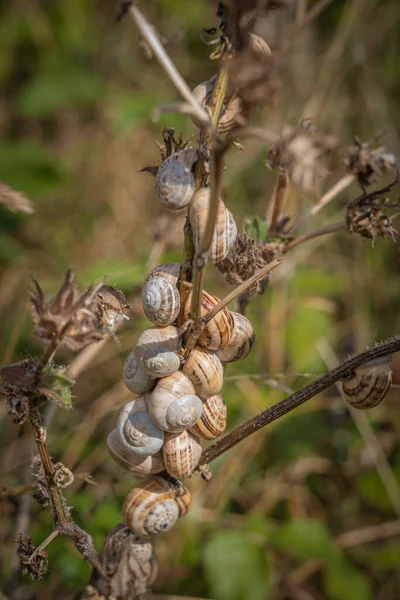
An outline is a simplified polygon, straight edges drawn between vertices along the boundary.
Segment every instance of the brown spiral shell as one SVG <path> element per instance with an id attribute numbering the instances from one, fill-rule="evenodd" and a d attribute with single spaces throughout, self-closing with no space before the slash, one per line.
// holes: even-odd
<path id="1" fill-rule="evenodd" d="M 220 436 L 225 430 L 227 422 L 227 407 L 221 395 L 217 394 L 207 399 L 203 403 L 203 413 L 201 419 L 189 430 L 194 434 L 206 440 L 211 440 Z"/>
<path id="2" fill-rule="evenodd" d="M 271 56 L 272 52 L 269 46 L 265 40 L 259 36 L 253 33 L 249 33 L 249 43 L 248 45 L 251 50 L 258 54 L 266 56 Z"/>
<path id="3" fill-rule="evenodd" d="M 110 455 L 115 461 L 119 465 L 126 470 L 137 475 L 146 475 L 159 473 L 165 469 L 163 458 L 161 451 L 149 456 L 143 456 L 138 454 L 124 444 L 117 429 L 113 429 L 107 437 L 107 448 Z"/>
<path id="4" fill-rule="evenodd" d="M 354 408 L 361 409 L 366 409 L 374 407 L 380 403 L 385 396 L 391 385 L 392 379 L 392 372 L 390 364 L 391 356 L 383 356 L 363 363 L 354 369 L 348 378 L 342 381 L 343 396 L 347 403 Z"/>
<path id="5" fill-rule="evenodd" d="M 232 337 L 234 322 L 232 315 L 228 309 L 225 308 L 220 311 L 207 323 L 198 339 L 198 344 L 206 349 L 216 350 L 228 344 Z M 212 294 L 203 290 L 201 300 L 201 304 L 200 313 L 202 317 L 219 303 L 219 299 Z M 190 317 L 190 311 L 191 305 L 192 291 L 187 298 L 184 310 L 184 318 L 186 322 Z"/>
<path id="6" fill-rule="evenodd" d="M 224 133 L 234 128 L 237 124 L 237 120 L 243 109 L 242 103 L 239 97 L 234 95 L 224 101 L 221 111 L 220 118 L 218 124 L 218 133 Z M 212 99 L 212 95 L 217 76 L 213 76 L 210 80 L 200 83 L 192 92 L 198 102 L 202 104 L 203 108 L 209 111 L 209 106 Z M 195 116 L 191 116 L 192 121 L 197 127 L 201 128 L 203 125 Z"/>
<path id="7" fill-rule="evenodd" d="M 200 440 L 194 434 L 189 431 L 184 431 L 179 433 L 166 433 L 164 445 L 162 450 L 166 469 L 169 474 L 178 479 L 183 479 L 189 476 L 196 468 L 199 462 L 202 451 Z"/>
<path id="8" fill-rule="evenodd" d="M 144 311 L 149 320 L 155 324 L 161 326 L 170 325 L 177 318 L 180 308 L 180 297 L 177 285 L 180 269 L 180 263 L 169 263 L 158 266 L 150 273 L 145 282 L 142 292 L 142 300 Z"/>
<path id="9" fill-rule="evenodd" d="M 234 362 L 242 359 L 246 357 L 250 351 L 255 341 L 255 332 L 249 320 L 239 313 L 231 312 L 234 323 L 232 337 L 228 344 L 219 349 L 216 353 L 222 362 Z"/>
<path id="10" fill-rule="evenodd" d="M 183 367 L 183 372 L 187 375 L 194 385 L 198 396 L 204 400 L 220 392 L 223 385 L 223 367 L 221 361 L 214 352 L 211 352 L 199 346 L 195 346 L 185 363 Z"/>
<path id="11" fill-rule="evenodd" d="M 167 531 L 174 526 L 178 518 L 186 514 L 191 502 L 190 492 L 181 484 L 176 485 L 159 476 L 153 476 L 142 481 L 128 493 L 123 506 L 123 513 L 124 521 L 131 531 L 140 537 L 146 538 L 150 536 L 158 535 Z"/>

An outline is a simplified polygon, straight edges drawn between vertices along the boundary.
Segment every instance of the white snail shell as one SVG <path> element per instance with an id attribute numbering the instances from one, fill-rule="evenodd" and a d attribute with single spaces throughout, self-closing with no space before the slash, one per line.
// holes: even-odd
<path id="1" fill-rule="evenodd" d="M 218 124 L 218 133 L 223 133 L 228 131 L 237 125 L 237 117 L 241 114 L 243 107 L 241 100 L 236 96 L 232 96 L 223 102 L 220 118 Z M 212 93 L 218 76 L 213 76 L 212 78 L 199 84 L 192 92 L 198 102 L 202 104 L 203 108 L 209 111 L 209 106 L 212 99 Z M 203 123 L 198 120 L 195 116 L 191 116 L 193 123 L 199 128 L 203 127 Z"/>
<path id="2" fill-rule="evenodd" d="M 132 400 L 124 405 L 119 415 L 117 425 L 117 430 L 123 443 L 131 450 L 136 453 L 145 456 L 156 454 L 162 447 L 164 440 L 164 432 L 156 426 L 148 413 L 147 396 Z"/>
<path id="3" fill-rule="evenodd" d="M 123 513 L 124 521 L 131 531 L 140 537 L 146 538 L 150 536 L 158 535 L 167 531 L 174 526 L 178 519 L 186 514 L 191 504 L 191 494 L 182 484 L 175 485 L 158 476 L 154 476 L 142 481 L 128 493 L 123 506 Z"/>
<path id="4" fill-rule="evenodd" d="M 223 367 L 221 362 L 216 354 L 198 346 L 195 346 L 185 363 L 183 367 L 183 372 L 187 375 L 194 385 L 198 396 L 204 400 L 214 395 L 219 393 L 223 385 Z"/>
<path id="5" fill-rule="evenodd" d="M 200 441 L 197 436 L 189 431 L 185 431 L 178 433 L 166 433 L 165 440 L 162 450 L 166 469 L 169 474 L 179 479 L 183 479 L 189 476 L 196 468 L 199 462 L 202 453 L 202 449 Z"/>
<path id="6" fill-rule="evenodd" d="M 207 399 L 203 403 L 203 413 L 201 418 L 194 426 L 190 428 L 191 432 L 200 437 L 207 440 L 211 440 L 220 436 L 226 428 L 227 420 L 227 407 L 221 395 L 217 394 Z"/>
<path id="7" fill-rule="evenodd" d="M 188 205 L 195 191 L 195 184 L 193 175 L 191 169 L 197 158 L 197 151 L 193 148 L 188 148 L 170 155 L 161 165 L 156 176 L 155 192 L 160 203 L 165 207 L 172 210 L 178 210 Z"/>
<path id="8" fill-rule="evenodd" d="M 365 409 L 374 407 L 380 403 L 391 386 L 392 378 L 392 372 L 390 364 L 391 360 L 391 356 L 383 356 L 363 363 L 353 370 L 349 378 L 342 381 L 342 385 L 343 395 L 346 402 L 354 408 Z"/>
<path id="9" fill-rule="evenodd" d="M 139 367 L 135 355 L 135 351 L 132 351 L 125 361 L 123 371 L 123 377 L 125 384 L 130 391 L 137 394 L 145 393 L 151 390 L 154 385 L 154 380 Z"/>
<path id="10" fill-rule="evenodd" d="M 173 432 L 179 432 L 187 429 L 194 425 L 202 415 L 203 407 L 202 403 L 199 397 L 195 395 L 195 388 L 189 377 L 180 371 L 178 371 L 168 377 L 161 379 L 156 386 L 148 401 L 149 413 L 154 422 L 164 431 Z"/>
<path id="11" fill-rule="evenodd" d="M 214 350 L 216 350 L 228 344 L 232 338 L 234 323 L 232 315 L 228 309 L 225 308 L 220 311 L 207 323 L 198 339 L 198 344 L 203 347 Z M 219 299 L 212 294 L 203 290 L 201 300 L 201 304 L 200 313 L 202 317 L 219 303 Z M 192 291 L 187 298 L 184 311 L 184 319 L 187 320 L 190 318 L 190 311 L 191 305 Z"/>
<path id="12" fill-rule="evenodd" d="M 237 227 L 231 212 L 225 206 L 221 198 L 220 200 L 216 222 L 208 257 L 214 263 L 219 263 L 225 259 L 237 236 Z M 205 231 L 210 205 L 210 188 L 201 188 L 193 196 L 189 209 L 189 220 L 193 230 L 193 243 L 197 251 Z"/>
<path id="13" fill-rule="evenodd" d="M 135 348 L 135 356 L 142 370 L 154 378 L 167 376 L 178 370 L 180 366 L 180 361 L 177 352 L 179 350 L 181 342 L 181 335 L 176 327 L 171 326 L 165 327 L 154 327 L 146 330 L 140 335 Z"/>
<path id="14" fill-rule="evenodd" d="M 239 313 L 231 312 L 234 321 L 232 337 L 228 344 L 219 349 L 216 353 L 222 362 L 234 362 L 242 359 L 246 357 L 250 351 L 255 341 L 255 332 L 249 320 Z"/>
<path id="15" fill-rule="evenodd" d="M 144 285 L 142 293 L 142 299 L 144 311 L 149 320 L 158 325 L 163 326 L 170 325 L 177 318 L 180 308 L 180 297 L 177 285 L 180 269 L 180 263 L 167 263 L 154 269 L 147 278 Z"/>
<path id="16" fill-rule="evenodd" d="M 111 456 L 121 467 L 130 472 L 141 476 L 159 473 L 165 469 L 163 458 L 161 451 L 149 456 L 140 455 L 128 448 L 121 439 L 121 437 L 117 429 L 113 429 L 109 434 L 107 438 L 107 448 Z"/>

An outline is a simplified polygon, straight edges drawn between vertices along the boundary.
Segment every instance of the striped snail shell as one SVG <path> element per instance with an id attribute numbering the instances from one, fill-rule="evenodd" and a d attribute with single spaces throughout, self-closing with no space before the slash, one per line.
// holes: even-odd
<path id="1" fill-rule="evenodd" d="M 123 371 L 123 377 L 125 384 L 130 391 L 137 394 L 145 393 L 151 390 L 154 385 L 154 380 L 139 367 L 135 355 L 135 351 L 132 351 L 125 361 Z"/>
<path id="2" fill-rule="evenodd" d="M 231 212 L 225 206 L 224 202 L 220 199 L 215 227 L 208 256 L 213 263 L 219 263 L 225 259 L 237 236 L 237 227 Z M 194 195 L 189 208 L 189 220 L 193 230 L 193 243 L 197 251 L 205 231 L 210 205 L 210 188 L 200 188 Z"/>
<path id="3" fill-rule="evenodd" d="M 197 151 L 193 148 L 187 148 L 169 156 L 161 165 L 157 173 L 156 179 L 155 190 L 159 202 L 165 207 L 171 210 L 178 210 L 188 205 L 195 191 L 195 184 L 193 175 L 191 169 L 197 158 Z"/>
<path id="4" fill-rule="evenodd" d="M 225 430 L 227 422 L 227 407 L 221 395 L 217 394 L 209 398 L 203 402 L 203 413 L 201 418 L 194 426 L 190 428 L 190 432 L 206 440 L 211 440 L 220 436 Z"/>
<path id="5" fill-rule="evenodd" d="M 383 356 L 363 363 L 351 371 L 349 378 L 343 380 L 342 383 L 343 396 L 347 403 L 354 408 L 361 409 L 365 409 L 374 407 L 380 403 L 391 386 L 392 378 L 392 372 L 390 364 L 391 360 L 391 356 Z"/>
<path id="6" fill-rule="evenodd" d="M 255 341 L 255 332 L 249 320 L 239 313 L 231 312 L 234 321 L 232 337 L 229 343 L 218 350 L 216 353 L 222 362 L 234 362 L 242 359 L 246 357 L 250 351 Z"/>
<path id="7" fill-rule="evenodd" d="M 157 325 L 162 326 L 170 325 L 177 318 L 180 308 L 180 297 L 177 285 L 180 269 L 180 263 L 168 263 L 159 266 L 153 270 L 147 278 L 144 285 L 142 293 L 142 299 L 144 311 L 149 320 Z"/>
<path id="8" fill-rule="evenodd" d="M 205 326 L 201 334 L 198 339 L 198 345 L 212 350 L 216 350 L 228 344 L 232 337 L 234 322 L 232 315 L 228 309 L 224 308 L 217 313 Z M 219 299 L 212 294 L 203 290 L 202 295 L 200 312 L 202 317 L 219 303 Z M 192 293 L 191 291 L 185 303 L 184 316 L 185 321 L 190 318 L 190 313 Z"/>
<path id="9" fill-rule="evenodd" d="M 139 336 L 135 350 L 135 356 L 142 370 L 153 378 L 167 376 L 178 370 L 180 366 L 180 361 L 177 352 L 179 350 L 181 342 L 181 335 L 176 327 L 172 326 L 162 327 L 155 326 L 146 330 Z"/>
<path id="10" fill-rule="evenodd" d="M 183 371 L 189 378 L 194 385 L 197 395 L 204 400 L 220 392 L 223 385 L 223 367 L 221 362 L 216 354 L 198 346 L 194 347 L 183 367 Z"/>
<path id="11" fill-rule="evenodd" d="M 132 451 L 143 456 L 153 455 L 161 449 L 164 441 L 164 432 L 156 426 L 148 413 L 147 396 L 132 400 L 123 406 L 118 419 L 117 428 L 121 441 Z"/>
<path id="12" fill-rule="evenodd" d="M 186 514 L 191 504 L 191 496 L 189 490 L 181 484 L 176 485 L 159 476 L 153 476 L 142 481 L 127 494 L 122 510 L 124 521 L 131 531 L 140 537 L 144 538 L 160 534 L 167 531 L 174 526 L 178 519 Z"/>
<path id="13" fill-rule="evenodd" d="M 270 48 L 266 41 L 262 38 L 254 33 L 250 33 L 249 36 L 248 47 L 253 51 L 258 54 L 266 56 L 271 56 L 272 53 Z"/>
<path id="14" fill-rule="evenodd" d="M 113 429 L 109 434 L 107 438 L 107 448 L 109 453 L 116 463 L 129 472 L 142 476 L 159 473 L 165 469 L 162 453 L 160 451 L 155 454 L 148 456 L 139 455 L 131 449 L 121 440 L 121 436 L 117 429 Z"/>
<path id="15" fill-rule="evenodd" d="M 222 107 L 220 118 L 218 124 L 218 133 L 223 133 L 228 131 L 237 125 L 237 117 L 242 113 L 242 101 L 236 96 L 232 96 L 225 100 Z M 199 84 L 192 92 L 198 102 L 202 104 L 203 108 L 209 111 L 209 106 L 212 99 L 212 95 L 217 78 L 217 76 L 213 76 L 212 78 Z M 195 116 L 191 116 L 193 123 L 200 128 L 204 125 Z"/>
<path id="16" fill-rule="evenodd" d="M 178 433 L 166 433 L 165 440 L 162 450 L 166 469 L 169 474 L 179 479 L 183 479 L 189 476 L 196 468 L 199 462 L 202 451 L 200 440 L 194 434 L 189 431 L 185 431 Z"/>
<path id="17" fill-rule="evenodd" d="M 203 407 L 202 403 L 199 397 L 195 395 L 195 388 L 189 377 L 179 370 L 168 377 L 161 379 L 156 386 L 148 401 L 149 413 L 154 423 L 164 431 L 173 432 L 179 432 L 187 429 L 194 425 L 202 415 Z"/>

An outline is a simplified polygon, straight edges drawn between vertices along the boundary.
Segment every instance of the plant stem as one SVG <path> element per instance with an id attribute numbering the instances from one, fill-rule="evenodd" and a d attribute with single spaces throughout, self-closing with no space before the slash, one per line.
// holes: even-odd
<path id="1" fill-rule="evenodd" d="M 324 235 L 338 232 L 346 229 L 346 225 L 345 221 L 338 221 L 340 222 L 333 223 L 317 229 L 307 233 L 292 240 L 287 243 L 285 250 L 291 249 L 306 241 Z"/>
<path id="2" fill-rule="evenodd" d="M 247 421 L 203 451 L 200 461 L 199 466 L 209 463 L 235 446 L 240 442 L 263 427 L 280 418 L 304 403 L 346 376 L 347 373 L 364 362 L 378 357 L 388 355 L 400 351 L 400 338 L 395 338 L 377 345 L 347 360 L 297 391 L 266 410 Z"/>
<path id="3" fill-rule="evenodd" d="M 53 539 L 59 535 L 60 531 L 58 530 L 53 530 L 49 536 L 40 544 L 29 558 L 29 562 L 32 562 L 35 557 L 50 544 Z"/>
<path id="4" fill-rule="evenodd" d="M 288 186 L 289 180 L 287 170 L 279 168 L 278 176 L 274 193 L 273 210 L 271 220 L 269 227 L 269 235 L 274 234 L 278 220 L 283 208 Z"/>

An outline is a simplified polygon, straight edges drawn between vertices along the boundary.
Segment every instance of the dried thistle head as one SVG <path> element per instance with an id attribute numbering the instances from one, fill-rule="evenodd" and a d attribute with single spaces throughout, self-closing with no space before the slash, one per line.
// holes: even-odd
<path id="1" fill-rule="evenodd" d="M 129 313 L 131 312 L 131 308 L 126 299 L 125 295 L 119 290 L 107 285 L 103 285 L 98 291 L 96 296 L 97 300 L 97 316 L 101 326 L 114 332 L 117 324 L 125 320 L 129 320 Z"/>
<path id="2" fill-rule="evenodd" d="M 286 170 L 292 183 L 304 194 L 314 197 L 318 195 L 318 183 L 320 179 L 327 175 L 328 171 L 321 161 L 322 157 L 334 148 L 338 142 L 335 136 L 320 134 L 310 120 L 303 120 L 295 128 L 285 128 L 281 136 L 275 143 L 267 155 L 266 165 L 270 168 L 280 167 Z"/>
<path id="3" fill-rule="evenodd" d="M 20 568 L 23 574 L 29 574 L 33 580 L 38 580 L 43 578 L 48 569 L 48 556 L 46 551 L 44 549 L 36 553 L 37 549 L 32 540 L 27 534 L 19 533 L 17 540 L 17 552 Z"/>
<path id="4" fill-rule="evenodd" d="M 392 217 L 387 213 L 388 209 L 400 207 L 399 202 L 389 205 L 389 199 L 385 195 L 398 181 L 398 174 L 396 178 L 389 186 L 368 194 L 364 189 L 362 194 L 347 206 L 346 215 L 346 224 L 348 232 L 359 234 L 362 238 L 372 240 L 372 246 L 377 237 L 381 237 L 388 238 L 397 245 L 399 244 L 399 234 L 392 224 Z"/>
<path id="5" fill-rule="evenodd" d="M 34 287 L 31 291 L 31 304 L 32 316 L 36 334 L 40 338 L 44 340 L 55 341 L 59 344 L 63 344 L 73 350 L 79 350 L 91 343 L 100 340 L 107 332 L 102 321 L 98 316 L 99 304 L 98 293 L 103 286 L 103 282 L 88 288 L 85 292 L 81 293 L 74 281 L 73 273 L 69 270 L 59 291 L 54 297 L 47 299 L 37 281 L 33 279 Z"/>
<path id="6" fill-rule="evenodd" d="M 346 167 L 349 171 L 357 175 L 358 181 L 362 187 L 369 185 L 379 179 L 383 175 L 396 167 L 397 160 L 393 154 L 387 152 L 384 146 L 375 149 L 369 148 L 369 142 L 361 142 L 358 137 L 354 137 L 354 144 L 348 147 L 346 155 L 343 160 Z"/>

